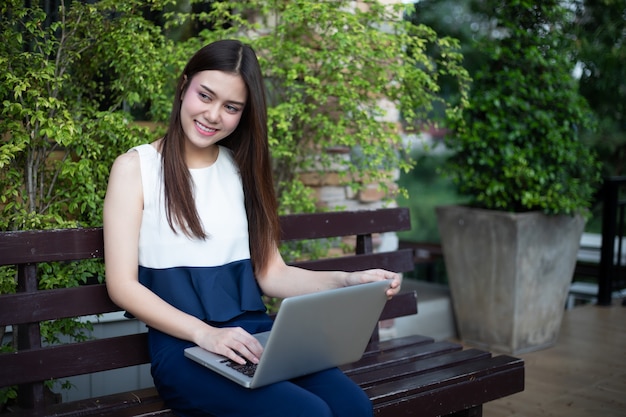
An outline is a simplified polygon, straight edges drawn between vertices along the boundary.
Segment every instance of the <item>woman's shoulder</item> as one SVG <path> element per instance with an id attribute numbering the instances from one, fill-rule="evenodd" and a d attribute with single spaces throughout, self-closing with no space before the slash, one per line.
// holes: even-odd
<path id="1" fill-rule="evenodd" d="M 135 152 L 128 152 L 118 156 L 112 166 L 109 177 L 106 200 L 112 201 L 116 199 L 121 200 L 128 199 L 128 196 L 137 195 L 141 195 L 141 171 L 139 155 Z"/>
<path id="2" fill-rule="evenodd" d="M 160 155 L 159 151 L 160 141 L 155 141 L 155 142 L 138 145 L 133 147 L 127 151 L 127 154 L 137 154 L 140 156 L 155 156 Z"/>
<path id="3" fill-rule="evenodd" d="M 138 152 L 133 151 L 134 148 L 127 152 L 120 155 L 116 157 L 112 169 L 113 170 L 126 172 L 130 170 L 135 170 L 139 168 L 140 162 L 140 156 Z"/>
<path id="4" fill-rule="evenodd" d="M 161 155 L 158 149 L 158 142 L 148 143 L 136 146 L 130 149 L 124 154 L 119 157 L 132 159 L 134 158 L 137 164 L 141 165 L 144 168 L 158 166 L 161 161 Z"/>
<path id="5" fill-rule="evenodd" d="M 124 176 L 142 174 L 146 167 L 151 166 L 159 161 L 159 154 L 153 142 L 152 144 L 144 144 L 133 147 L 126 152 L 117 156 L 111 169 L 111 175 L 119 175 Z"/>

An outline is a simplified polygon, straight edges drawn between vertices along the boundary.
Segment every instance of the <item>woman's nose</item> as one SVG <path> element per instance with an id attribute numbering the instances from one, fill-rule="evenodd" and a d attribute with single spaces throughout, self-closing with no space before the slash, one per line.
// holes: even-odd
<path id="1" fill-rule="evenodd" d="M 209 103 L 203 113 L 203 115 L 207 122 L 212 123 L 217 123 L 219 120 L 219 106 L 213 103 Z"/>

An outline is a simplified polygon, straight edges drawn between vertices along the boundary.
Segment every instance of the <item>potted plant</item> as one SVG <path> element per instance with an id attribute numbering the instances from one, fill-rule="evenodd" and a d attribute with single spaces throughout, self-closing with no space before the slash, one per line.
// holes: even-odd
<path id="1" fill-rule="evenodd" d="M 464 341 L 511 353 L 518 353 L 551 346 L 557 339 L 569 285 L 573 275 L 580 238 L 599 176 L 599 164 L 588 146 L 579 139 L 579 133 L 592 127 L 591 114 L 584 99 L 578 94 L 568 54 L 570 39 L 561 31 L 570 12 L 557 1 L 533 2 L 491 0 L 482 3 L 495 25 L 479 44 L 486 57 L 484 66 L 475 73 L 468 107 L 461 121 L 454 124 L 446 140 L 451 156 L 445 168 L 461 194 L 469 198 L 467 205 L 437 207 L 437 218 L 459 334 Z"/>

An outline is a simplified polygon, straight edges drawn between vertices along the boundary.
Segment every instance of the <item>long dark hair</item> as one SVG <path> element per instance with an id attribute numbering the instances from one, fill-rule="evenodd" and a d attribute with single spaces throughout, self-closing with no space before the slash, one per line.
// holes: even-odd
<path id="1" fill-rule="evenodd" d="M 180 116 L 182 98 L 195 73 L 207 70 L 216 70 L 240 75 L 246 85 L 248 98 L 239 123 L 234 132 L 219 143 L 232 150 L 242 178 L 250 240 L 255 245 L 250 245 L 251 257 L 256 271 L 263 270 L 280 237 L 277 202 L 273 184 L 267 132 L 267 114 L 265 89 L 259 64 L 252 48 L 236 40 L 221 40 L 204 46 L 189 60 L 178 82 L 168 129 L 162 141 L 162 149 L 165 207 L 169 224 L 174 230 L 174 224 L 178 225 L 186 235 L 204 239 L 211 233 L 204 230 L 197 212 L 193 196 L 191 176 L 184 158 L 185 135 L 182 126 Z"/>

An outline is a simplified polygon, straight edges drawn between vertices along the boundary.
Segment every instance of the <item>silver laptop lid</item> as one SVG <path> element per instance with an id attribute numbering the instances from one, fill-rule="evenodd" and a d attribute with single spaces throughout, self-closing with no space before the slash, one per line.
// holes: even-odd
<path id="1" fill-rule="evenodd" d="M 252 386 L 258 386 L 311 373 L 352 362 L 360 359 L 374 330 L 387 299 L 385 292 L 390 282 L 379 281 L 374 283 L 364 284 L 288 298 L 283 301 L 255 375 Z"/>

